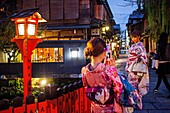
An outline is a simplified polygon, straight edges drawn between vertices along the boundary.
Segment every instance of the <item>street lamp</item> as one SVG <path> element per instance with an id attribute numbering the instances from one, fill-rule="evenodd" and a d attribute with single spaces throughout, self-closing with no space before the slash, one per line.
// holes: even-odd
<path id="1" fill-rule="evenodd" d="M 11 41 L 16 43 L 19 48 L 21 51 L 23 62 L 23 69 L 24 87 L 24 102 L 26 102 L 26 98 L 30 93 L 31 95 L 31 84 L 32 72 L 31 57 L 33 49 L 35 48 L 38 43 L 42 41 L 42 39 L 38 38 L 37 35 L 38 26 L 38 22 L 46 22 L 46 20 L 42 18 L 40 14 L 38 12 L 39 8 L 32 8 L 34 9 L 29 9 L 23 10 L 19 12 L 15 13 L 11 16 L 11 20 L 15 22 L 16 31 L 16 35 L 15 36 Z"/>
<path id="2" fill-rule="evenodd" d="M 105 29 L 107 32 L 109 30 L 109 26 L 106 26 Z"/>
<path id="3" fill-rule="evenodd" d="M 70 49 L 71 53 L 71 58 L 77 58 L 78 57 L 78 53 L 79 49 L 77 48 L 72 48 Z"/>
<path id="4" fill-rule="evenodd" d="M 106 27 L 102 27 L 102 35 L 106 35 L 106 32 L 110 31 L 109 30 L 109 26 L 104 26 Z"/>
<path id="5" fill-rule="evenodd" d="M 107 35 L 110 30 L 109 26 L 106 26 L 102 27 L 102 34 L 101 34 L 103 38 L 106 42 L 106 43 L 109 42 L 108 36 Z"/>

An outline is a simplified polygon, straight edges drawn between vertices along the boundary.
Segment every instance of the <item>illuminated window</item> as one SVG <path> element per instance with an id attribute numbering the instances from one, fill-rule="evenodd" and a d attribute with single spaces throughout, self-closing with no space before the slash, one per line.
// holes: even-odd
<path id="1" fill-rule="evenodd" d="M 63 62 L 64 61 L 63 58 L 63 48 L 37 48 L 33 50 L 32 61 L 33 62 Z"/>
<path id="2" fill-rule="evenodd" d="M 33 53 L 31 57 L 31 61 L 34 62 L 64 62 L 64 61 L 63 57 L 64 59 L 63 53 L 64 55 L 64 49 L 62 48 L 35 48 L 33 51 Z M 23 62 L 22 58 L 22 54 L 20 54 L 22 53 L 18 54 L 16 58 L 15 57 L 15 62 Z"/>

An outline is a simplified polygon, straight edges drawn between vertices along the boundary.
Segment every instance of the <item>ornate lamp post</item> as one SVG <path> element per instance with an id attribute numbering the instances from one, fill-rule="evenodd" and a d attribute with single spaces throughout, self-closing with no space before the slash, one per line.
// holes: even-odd
<path id="1" fill-rule="evenodd" d="M 27 94 L 31 94 L 31 86 L 32 70 L 31 57 L 33 49 L 35 48 L 38 43 L 42 41 L 42 39 L 40 39 L 37 37 L 38 23 L 39 22 L 46 22 L 46 20 L 42 18 L 40 14 L 38 12 L 39 8 L 35 8 L 33 9 L 29 9 L 23 10 L 19 12 L 12 15 L 11 20 L 15 22 L 16 30 L 16 35 L 11 41 L 16 43 L 19 48 L 21 51 L 23 62 L 23 69 L 24 87 L 24 102 L 26 102 L 26 97 L 29 95 Z"/>

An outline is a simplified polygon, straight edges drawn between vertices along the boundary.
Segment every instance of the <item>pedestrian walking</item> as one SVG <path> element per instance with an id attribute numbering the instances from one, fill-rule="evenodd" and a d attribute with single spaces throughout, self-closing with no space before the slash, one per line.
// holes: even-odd
<path id="1" fill-rule="evenodd" d="M 139 31 L 135 30 L 131 33 L 131 40 L 132 40 L 134 44 L 133 43 L 129 49 L 129 52 L 127 61 L 125 69 L 127 71 L 128 75 L 128 80 L 137 90 L 139 94 L 141 99 L 140 100 L 140 107 L 142 110 L 142 96 L 146 94 L 148 92 L 149 88 L 149 76 L 147 62 L 147 56 L 146 51 L 144 47 L 142 42 L 140 41 L 141 37 L 141 35 Z M 133 108 L 127 108 L 127 112 L 128 110 Z M 133 110 L 129 111 L 132 112 L 132 111 Z M 137 65 L 138 63 L 138 67 Z M 139 71 L 140 70 L 142 71 Z"/>
<path id="2" fill-rule="evenodd" d="M 85 88 L 86 86 L 86 94 L 88 94 L 87 96 L 91 101 L 91 113 L 122 113 L 122 108 L 119 101 L 120 101 L 120 96 L 122 92 L 122 88 L 123 86 L 117 72 L 117 70 L 115 66 L 115 61 L 111 56 L 112 56 L 110 52 L 110 57 L 111 58 L 107 58 L 107 55 L 106 55 L 109 49 L 105 42 L 100 38 L 94 38 L 87 42 L 87 46 L 84 51 L 84 54 L 86 58 L 90 58 L 90 63 L 83 67 L 82 70 L 82 79 L 84 86 Z M 111 100 L 110 97 L 113 97 Z M 102 63 L 103 61 L 104 59 L 104 63 Z M 99 92 L 97 91 L 99 88 Z M 110 88 L 109 89 L 109 90 L 106 89 Z M 112 90 L 112 94 L 111 92 Z"/>
<path id="3" fill-rule="evenodd" d="M 158 69 L 156 71 L 157 75 L 158 73 L 158 78 L 156 86 L 154 90 L 154 93 L 157 93 L 158 91 L 158 89 L 162 81 L 162 78 L 165 85 L 169 92 L 170 92 L 170 85 L 167 78 L 166 74 L 170 74 L 170 60 L 169 56 L 170 58 L 170 53 L 168 49 L 168 34 L 163 32 L 164 33 L 161 33 L 160 37 L 157 44 L 157 53 L 159 62 Z M 170 94 L 168 97 L 170 98 Z"/>

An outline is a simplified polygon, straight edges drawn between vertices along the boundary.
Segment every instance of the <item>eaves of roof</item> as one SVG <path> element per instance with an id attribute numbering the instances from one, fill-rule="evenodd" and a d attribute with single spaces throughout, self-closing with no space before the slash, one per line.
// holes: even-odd
<path id="1" fill-rule="evenodd" d="M 142 13 L 138 13 L 140 12 L 133 14 L 132 13 L 129 17 L 129 19 L 135 19 L 142 18 L 140 19 L 144 18 L 144 14 Z"/>
<path id="2" fill-rule="evenodd" d="M 145 22 L 142 20 L 138 21 L 137 22 L 130 25 L 130 26 L 134 26 L 142 22 Z"/>
<path id="3" fill-rule="evenodd" d="M 10 17 L 13 18 L 23 18 L 31 16 L 36 12 L 38 12 L 39 8 L 32 8 L 30 9 L 26 9 L 15 13 Z"/>
<path id="4" fill-rule="evenodd" d="M 105 8 L 110 18 L 113 18 L 113 15 L 109 5 L 107 1 L 108 0 L 101 0 L 103 5 L 104 5 Z"/>
<path id="5" fill-rule="evenodd" d="M 56 30 L 69 29 L 77 29 L 90 28 L 93 26 L 89 24 L 87 25 L 68 25 L 62 26 L 58 26 L 52 25 L 54 26 L 50 25 L 45 25 L 45 27 L 38 27 L 42 30 Z"/>
<path id="6" fill-rule="evenodd" d="M 145 16 L 143 15 L 132 15 L 128 18 L 131 19 L 136 19 L 141 18 L 141 19 Z"/>

